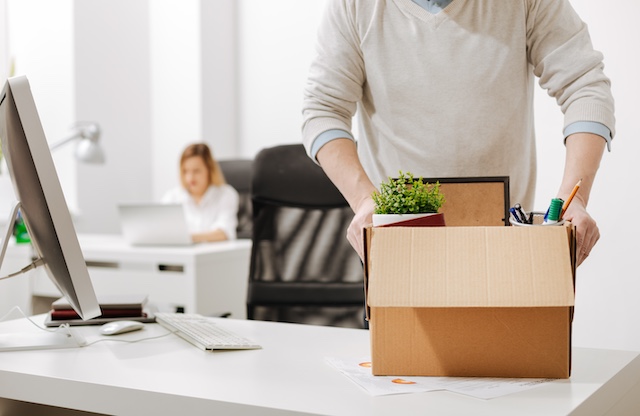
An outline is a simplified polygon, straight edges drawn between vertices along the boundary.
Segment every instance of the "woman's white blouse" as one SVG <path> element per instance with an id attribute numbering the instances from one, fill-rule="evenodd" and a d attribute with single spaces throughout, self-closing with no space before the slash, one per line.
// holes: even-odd
<path id="1" fill-rule="evenodd" d="M 236 239 L 237 217 L 239 202 L 239 196 L 236 190 L 231 186 L 226 184 L 221 186 L 209 186 L 202 198 L 200 203 L 196 203 L 192 196 L 182 187 L 175 188 L 167 192 L 162 199 L 162 203 L 182 203 L 185 208 L 187 223 L 190 233 L 199 233 L 212 231 L 216 229 L 221 229 L 226 235 L 229 240 Z"/>

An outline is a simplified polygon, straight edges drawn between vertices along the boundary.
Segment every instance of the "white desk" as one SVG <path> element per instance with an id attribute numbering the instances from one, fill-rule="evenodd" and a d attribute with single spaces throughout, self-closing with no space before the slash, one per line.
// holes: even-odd
<path id="1" fill-rule="evenodd" d="M 145 293 L 149 295 L 149 300 L 159 306 L 184 307 L 186 312 L 195 312 L 205 315 L 210 315 L 217 312 L 231 312 L 233 317 L 240 318 L 246 317 L 246 297 L 251 241 L 246 239 L 196 245 L 185 247 L 134 247 L 129 245 L 118 235 L 79 235 L 79 241 L 90 272 L 95 291 L 100 294 L 137 293 Z M 32 273 L 31 286 L 32 294 L 38 296 L 59 297 L 60 293 L 43 271 L 37 269 Z"/>
<path id="2" fill-rule="evenodd" d="M 30 406 L 18 401 L 106 414 L 123 415 L 293 415 L 339 415 L 343 416 L 434 415 L 550 416 L 567 415 L 636 415 L 640 409 L 640 353 L 574 348 L 573 374 L 570 380 L 559 380 L 522 392 L 491 400 L 482 400 L 447 392 L 436 392 L 373 397 L 323 361 L 327 357 L 367 357 L 369 352 L 368 331 L 362 330 L 240 320 L 218 319 L 219 324 L 258 341 L 264 348 L 259 350 L 206 353 L 175 336 L 129 344 L 110 342 L 99 343 L 80 349 L 41 351 L 4 352 L 0 360 L 0 396 L 8 414 L 36 414 Z M 0 332 L 38 330 L 23 319 L 0 323 Z M 144 330 L 120 336 L 135 339 L 165 332 L 156 324 L 149 324 Z M 97 337 L 97 327 L 82 327 L 89 341 Z M 46 414 L 42 408 L 37 414 Z"/>

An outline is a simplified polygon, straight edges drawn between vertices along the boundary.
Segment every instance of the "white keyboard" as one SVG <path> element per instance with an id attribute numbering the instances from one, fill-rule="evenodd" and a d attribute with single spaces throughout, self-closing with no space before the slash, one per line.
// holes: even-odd
<path id="1" fill-rule="evenodd" d="M 206 350 L 233 349 L 260 349 L 261 346 L 250 340 L 220 327 L 210 319 L 198 314 L 172 313 L 158 313 L 155 313 L 156 322 L 177 335 L 201 349 Z"/>

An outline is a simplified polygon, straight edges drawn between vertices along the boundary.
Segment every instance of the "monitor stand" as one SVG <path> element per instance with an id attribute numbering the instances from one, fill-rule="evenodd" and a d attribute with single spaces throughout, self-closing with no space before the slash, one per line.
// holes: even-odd
<path id="1" fill-rule="evenodd" d="M 86 340 L 76 331 L 71 328 L 58 328 L 55 333 L 48 330 L 38 329 L 39 332 L 18 332 L 10 333 L 0 332 L 0 352 L 9 351 L 36 350 L 48 349 L 71 348 L 81 347 L 86 345 Z"/>
<path id="2" fill-rule="evenodd" d="M 86 345 L 86 341 L 77 331 L 69 327 L 59 328 L 36 328 L 34 323 L 34 328 L 30 331 L 26 330 L 14 333 L 6 332 L 0 329 L 0 352 L 6 351 L 49 349 L 80 347 Z M 8 221 L 7 222 L 6 229 L 0 250 L 0 266 L 5 256 L 9 241 L 13 233 L 14 226 L 21 204 L 19 201 L 14 204 Z M 0 278 L 0 280 L 16 276 L 45 263 L 42 259 L 38 259 L 33 262 L 21 270 L 6 276 Z"/>

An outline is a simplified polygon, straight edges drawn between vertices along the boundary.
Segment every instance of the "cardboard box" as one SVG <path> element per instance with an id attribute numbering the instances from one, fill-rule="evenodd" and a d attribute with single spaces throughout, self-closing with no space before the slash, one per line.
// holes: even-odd
<path id="1" fill-rule="evenodd" d="M 575 228 L 569 224 L 564 226 L 514 227 L 407 227 L 366 228 L 365 233 L 365 280 L 371 341 L 373 375 L 531 377 L 569 378 L 571 369 L 571 328 L 574 300 L 575 254 Z"/>

